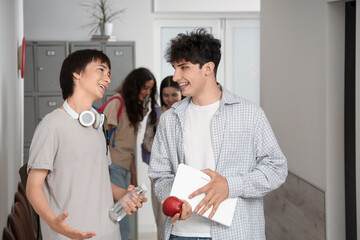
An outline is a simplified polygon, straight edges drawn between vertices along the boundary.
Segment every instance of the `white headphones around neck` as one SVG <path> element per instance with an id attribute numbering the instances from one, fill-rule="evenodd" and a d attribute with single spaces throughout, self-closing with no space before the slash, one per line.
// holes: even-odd
<path id="1" fill-rule="evenodd" d="M 97 129 L 103 126 L 105 116 L 104 115 L 99 113 L 93 108 L 92 107 L 90 111 L 83 111 L 80 115 L 71 108 L 67 102 L 67 100 L 65 100 L 63 104 L 63 106 L 65 110 L 71 117 L 75 119 L 79 119 L 80 124 L 83 126 L 88 127 L 92 125 L 93 127 Z"/>

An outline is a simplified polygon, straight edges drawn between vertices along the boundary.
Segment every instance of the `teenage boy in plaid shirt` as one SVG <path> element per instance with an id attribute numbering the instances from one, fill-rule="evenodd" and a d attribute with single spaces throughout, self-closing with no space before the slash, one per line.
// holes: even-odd
<path id="1" fill-rule="evenodd" d="M 155 193 L 161 202 L 169 196 L 179 163 L 184 163 L 202 171 L 212 177 L 210 182 L 190 195 L 190 199 L 205 192 L 205 196 L 193 210 L 188 202 L 184 201 L 181 213 L 167 219 L 164 226 L 162 238 L 175 240 L 186 239 L 235 239 L 239 240 L 260 239 L 265 239 L 265 224 L 263 206 L 263 196 L 277 188 L 285 181 L 287 174 L 287 163 L 263 110 L 258 106 L 228 91 L 216 82 L 216 72 L 221 56 L 220 49 L 222 44 L 204 29 L 199 29 L 188 34 L 180 34 L 171 41 L 171 45 L 167 51 L 167 61 L 171 63 L 175 70 L 173 80 L 180 84 L 183 96 L 188 96 L 180 102 L 176 103 L 166 112 L 161 117 L 153 144 L 149 170 L 148 174 L 154 186 Z M 220 203 L 227 198 L 237 198 L 235 213 L 230 228 L 210 220 L 215 213 Z M 208 219 L 201 216 L 211 207 L 213 207 Z"/>

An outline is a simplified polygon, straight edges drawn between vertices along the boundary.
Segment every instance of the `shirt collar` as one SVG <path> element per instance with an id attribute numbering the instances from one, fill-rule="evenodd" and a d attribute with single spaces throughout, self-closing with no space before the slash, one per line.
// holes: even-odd
<path id="1" fill-rule="evenodd" d="M 221 109 L 223 105 L 227 105 L 239 103 L 239 97 L 238 97 L 234 94 L 223 87 L 219 84 L 218 85 L 222 92 L 222 96 L 220 100 L 220 107 Z M 191 97 L 186 97 L 181 101 L 177 102 L 172 105 L 172 108 L 174 108 L 174 112 L 177 113 L 184 111 L 188 106 L 191 100 Z"/>

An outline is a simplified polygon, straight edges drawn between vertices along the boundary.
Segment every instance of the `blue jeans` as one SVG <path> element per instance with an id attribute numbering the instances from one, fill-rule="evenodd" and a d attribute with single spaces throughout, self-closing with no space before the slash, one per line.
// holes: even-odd
<path id="1" fill-rule="evenodd" d="M 116 164 L 112 163 L 109 167 L 110 179 L 113 184 L 117 186 L 122 188 L 127 189 L 130 183 L 129 178 L 130 172 Z M 130 227 L 130 220 L 128 215 L 127 214 L 120 222 L 120 229 L 122 240 L 128 240 L 130 235 L 131 230 Z"/>
<path id="2" fill-rule="evenodd" d="M 211 240 L 211 238 L 205 237 L 185 237 L 173 235 L 171 233 L 169 240 Z"/>

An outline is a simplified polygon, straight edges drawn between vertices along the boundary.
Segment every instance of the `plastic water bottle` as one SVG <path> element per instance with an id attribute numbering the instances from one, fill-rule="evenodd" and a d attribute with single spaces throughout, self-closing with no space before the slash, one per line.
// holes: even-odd
<path id="1" fill-rule="evenodd" d="M 136 196 L 139 195 L 143 195 L 143 197 L 148 190 L 148 188 L 145 184 L 141 184 L 143 185 L 134 188 L 131 192 L 127 192 L 119 201 L 115 203 L 113 207 L 109 210 L 110 217 L 115 221 L 119 221 L 124 217 L 127 215 L 126 212 L 125 208 L 129 208 L 127 202 L 131 202 L 133 197 L 137 198 L 138 202 L 139 201 L 141 200 Z"/>

